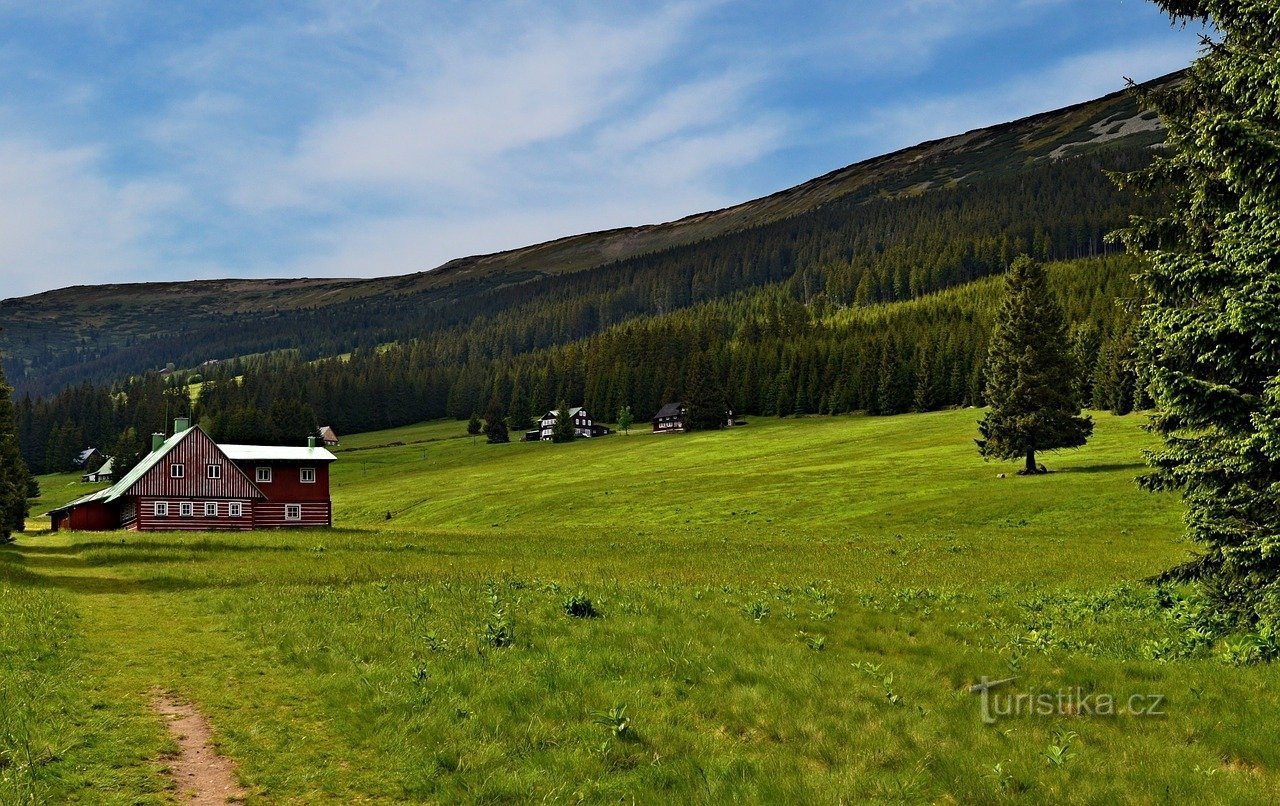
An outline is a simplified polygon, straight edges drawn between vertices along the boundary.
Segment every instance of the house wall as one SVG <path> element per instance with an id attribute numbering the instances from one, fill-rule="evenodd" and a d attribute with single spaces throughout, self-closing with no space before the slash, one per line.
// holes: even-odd
<path id="1" fill-rule="evenodd" d="M 143 498 L 205 499 L 249 499 L 258 498 L 252 482 L 225 456 L 211 439 L 199 429 L 194 429 L 153 468 L 126 491 L 125 495 Z M 207 479 L 206 466 L 211 464 L 220 466 L 220 479 Z M 183 464 L 184 478 L 172 478 L 170 468 L 173 463 Z"/>
<path id="2" fill-rule="evenodd" d="M 257 502 L 250 498 L 217 500 L 218 514 L 214 517 L 204 516 L 204 505 L 208 499 L 166 497 L 139 497 L 134 501 L 136 518 L 126 523 L 127 528 L 138 531 L 227 530 L 248 530 L 254 528 L 254 512 Z M 165 517 L 158 517 L 153 513 L 156 500 L 168 502 L 169 514 Z M 237 499 L 242 505 L 242 514 L 238 517 L 230 517 L 228 504 Z M 191 516 L 182 517 L 180 505 L 185 501 L 193 504 Z"/>
<path id="3" fill-rule="evenodd" d="M 120 523 L 118 511 L 114 507 L 106 505 L 100 502 L 92 502 L 75 507 L 58 520 L 55 529 L 67 529 L 81 531 L 103 531 L 117 529 Z"/>
<path id="4" fill-rule="evenodd" d="M 332 526 L 329 462 L 258 462 L 242 461 L 237 463 L 249 478 L 256 479 L 256 467 L 268 466 L 272 468 L 272 482 L 256 482 L 257 488 L 268 497 L 265 501 L 259 502 L 254 511 L 254 525 L 258 528 L 317 526 Z M 300 470 L 306 466 L 315 469 L 315 483 L 302 483 Z M 288 519 L 286 508 L 289 504 L 301 505 L 301 518 Z"/>

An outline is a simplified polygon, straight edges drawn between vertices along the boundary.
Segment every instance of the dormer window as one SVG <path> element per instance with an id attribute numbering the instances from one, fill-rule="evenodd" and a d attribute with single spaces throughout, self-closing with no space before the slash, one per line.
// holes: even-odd
<path id="1" fill-rule="evenodd" d="M 170 466 L 170 478 L 180 479 L 185 477 L 185 466 L 180 463 L 172 463 Z"/>

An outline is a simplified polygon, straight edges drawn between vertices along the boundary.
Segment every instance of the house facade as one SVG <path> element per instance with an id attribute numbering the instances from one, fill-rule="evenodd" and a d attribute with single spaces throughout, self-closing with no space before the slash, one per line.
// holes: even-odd
<path id="1" fill-rule="evenodd" d="M 588 438 L 601 436 L 611 433 L 609 429 L 602 425 L 596 424 L 588 412 L 582 406 L 570 409 L 569 414 L 576 436 Z M 550 410 L 541 417 L 538 427 L 525 433 L 525 441 L 551 440 L 558 415 L 558 410 Z"/>
<path id="2" fill-rule="evenodd" d="M 275 527 L 332 526 L 332 509 L 329 493 L 329 464 L 336 459 L 327 449 L 311 445 L 304 448 L 267 446 L 217 445 L 204 431 L 178 419 L 173 436 L 153 435 L 153 449 L 138 465 L 109 488 L 84 496 L 49 512 L 53 529 L 95 530 L 126 529 L 138 531 L 207 530 L 244 530 Z"/>
<path id="3" fill-rule="evenodd" d="M 652 419 L 653 433 L 661 433 L 684 432 L 686 425 L 685 420 L 687 408 L 683 401 L 665 404 Z"/>

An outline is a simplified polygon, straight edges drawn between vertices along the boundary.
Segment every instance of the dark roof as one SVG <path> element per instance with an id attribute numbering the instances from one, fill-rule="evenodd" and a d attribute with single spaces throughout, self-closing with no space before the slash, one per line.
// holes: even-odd
<path id="1" fill-rule="evenodd" d="M 681 415 L 685 405 L 683 402 L 675 402 L 664 405 L 655 416 L 655 419 L 658 418 L 672 417 Z"/>

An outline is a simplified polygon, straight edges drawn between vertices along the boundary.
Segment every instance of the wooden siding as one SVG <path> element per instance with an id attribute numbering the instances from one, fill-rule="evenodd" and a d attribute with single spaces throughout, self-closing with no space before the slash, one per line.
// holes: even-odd
<path id="1" fill-rule="evenodd" d="M 256 467 L 270 467 L 272 471 L 272 482 L 257 482 L 256 486 L 266 498 L 268 503 L 299 502 L 330 502 L 329 479 L 329 462 L 307 462 L 253 461 L 244 460 L 236 462 L 248 478 L 256 479 Z M 315 470 L 315 481 L 311 483 L 302 483 L 300 473 L 304 466 Z"/>
<path id="2" fill-rule="evenodd" d="M 215 500 L 219 512 L 215 518 L 204 515 L 205 500 L 182 497 L 145 497 L 137 499 L 137 520 L 125 524 L 128 528 L 141 531 L 218 530 L 249 530 L 254 528 L 254 507 L 260 504 L 249 498 Z M 158 500 L 168 504 L 168 516 L 158 517 L 154 514 L 154 505 Z M 242 514 L 238 517 L 230 517 L 229 505 L 236 500 L 242 505 Z M 182 517 L 181 513 L 181 503 L 192 503 L 192 515 Z"/>
<path id="3" fill-rule="evenodd" d="M 122 495 L 149 498 L 218 499 L 256 499 L 261 495 L 253 484 L 201 429 L 192 430 L 153 467 L 127 490 Z M 170 466 L 176 463 L 184 464 L 184 478 L 170 477 Z M 220 479 L 207 479 L 206 466 L 212 464 L 220 467 Z"/>
<path id="4" fill-rule="evenodd" d="M 65 521 L 60 524 L 61 528 L 85 531 L 100 531 L 113 530 L 119 527 L 120 523 L 119 513 L 116 507 L 97 502 L 90 502 L 75 507 L 70 510 Z"/>
<path id="5" fill-rule="evenodd" d="M 323 527 L 332 526 L 332 511 L 330 503 L 326 500 L 298 502 L 294 505 L 301 507 L 301 519 L 291 520 L 286 518 L 286 508 L 291 504 L 284 502 L 258 503 L 254 508 L 253 524 L 255 528 L 280 528 Z"/>

